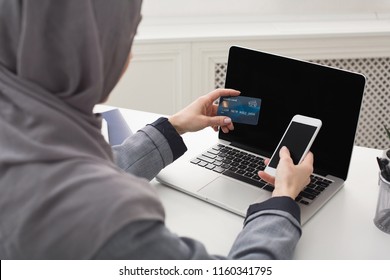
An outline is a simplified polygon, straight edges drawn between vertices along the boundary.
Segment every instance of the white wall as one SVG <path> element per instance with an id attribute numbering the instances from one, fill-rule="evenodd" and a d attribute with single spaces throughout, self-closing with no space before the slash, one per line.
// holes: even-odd
<path id="1" fill-rule="evenodd" d="M 182 108 L 197 97 L 213 89 L 215 85 L 215 63 L 226 63 L 227 49 L 234 44 L 304 59 L 338 59 L 345 58 L 390 57 L 390 0 L 143 0 L 143 17 L 133 48 L 134 57 L 129 68 L 111 95 L 108 103 L 115 106 L 137 109 L 166 114 L 171 114 Z"/>
<path id="2" fill-rule="evenodd" d="M 237 17 L 246 17 L 267 20 L 278 19 L 282 18 L 289 19 L 293 16 L 296 19 L 308 20 L 313 19 L 327 19 L 351 17 L 354 18 L 381 18 L 390 16 L 390 0 L 238 0 L 144 0 L 143 5 L 144 24 L 148 24 L 158 17 L 158 21 L 162 18 L 168 19 L 174 17 L 191 18 L 218 17 L 228 17 L 232 20 Z"/>

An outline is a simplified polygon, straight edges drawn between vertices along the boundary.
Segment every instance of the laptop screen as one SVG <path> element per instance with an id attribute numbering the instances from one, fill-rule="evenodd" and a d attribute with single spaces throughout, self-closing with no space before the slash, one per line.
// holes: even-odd
<path id="1" fill-rule="evenodd" d="M 293 116 L 298 114 L 316 118 L 322 120 L 322 127 L 311 149 L 314 154 L 315 161 L 314 163 L 315 173 L 325 176 L 329 174 L 346 180 L 355 137 L 363 95 L 365 83 L 365 79 L 363 75 L 303 61 L 234 46 L 230 48 L 225 87 L 240 90 L 242 96 L 255 97 L 261 99 L 261 107 L 257 125 L 235 123 L 235 130 L 228 133 L 219 132 L 219 138 L 231 142 L 235 145 L 269 157 L 271 156 Z"/>

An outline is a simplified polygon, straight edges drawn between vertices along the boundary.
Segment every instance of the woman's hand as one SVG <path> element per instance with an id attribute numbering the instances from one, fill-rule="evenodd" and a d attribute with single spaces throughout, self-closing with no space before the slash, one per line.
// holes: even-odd
<path id="1" fill-rule="evenodd" d="M 188 132 L 192 132 L 200 130 L 210 125 L 215 131 L 218 131 L 218 127 L 221 127 L 222 131 L 226 133 L 234 129 L 232 121 L 229 117 L 223 116 L 216 116 L 218 106 L 213 102 L 222 96 L 238 96 L 241 92 L 231 89 L 218 89 L 200 97 L 192 103 L 174 115 L 168 118 L 169 121 L 180 135 Z"/>
<path id="2" fill-rule="evenodd" d="M 268 174 L 263 171 L 259 171 L 258 175 L 264 180 L 275 186 L 275 188 L 272 194 L 273 197 L 278 196 L 288 196 L 295 199 L 302 190 L 309 184 L 310 180 L 310 176 L 313 171 L 313 162 L 314 160 L 313 155 L 310 151 L 299 165 L 294 165 L 294 164 L 290 156 L 290 153 L 287 147 L 282 147 L 279 152 L 280 160 L 277 167 L 275 177 Z M 268 164 L 269 160 L 265 163 Z"/>

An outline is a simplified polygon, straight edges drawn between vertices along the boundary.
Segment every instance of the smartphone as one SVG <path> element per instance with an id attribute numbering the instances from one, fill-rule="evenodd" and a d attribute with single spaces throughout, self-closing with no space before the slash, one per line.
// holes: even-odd
<path id="1" fill-rule="evenodd" d="M 299 164 L 304 158 L 310 149 L 322 125 L 322 121 L 318 119 L 300 115 L 295 115 L 290 122 L 282 138 L 272 156 L 269 163 L 266 167 L 264 171 L 270 175 L 275 176 L 276 170 L 278 164 L 280 159 L 279 154 L 281 147 L 285 146 L 289 149 L 291 157 L 294 163 L 295 164 Z"/>

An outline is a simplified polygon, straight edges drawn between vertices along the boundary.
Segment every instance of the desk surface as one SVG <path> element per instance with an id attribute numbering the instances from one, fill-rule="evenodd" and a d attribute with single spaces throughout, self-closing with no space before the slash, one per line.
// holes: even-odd
<path id="1" fill-rule="evenodd" d="M 373 222 L 376 207 L 378 192 L 378 169 L 376 157 L 381 155 L 383 151 L 355 146 L 352 157 L 348 179 L 342 189 L 312 218 L 303 227 L 303 233 L 293 258 L 298 259 L 390 259 L 390 235 L 378 230 Z M 165 186 L 153 179 L 152 183 L 156 188 L 166 211 L 166 223 L 169 229 L 179 235 L 194 238 L 204 243 L 209 253 L 226 255 L 230 247 L 243 225 L 243 218 L 205 202 Z M 217 140 L 217 134 L 211 129 L 206 129 L 199 132 L 184 134 L 184 140 L 190 152 L 196 154 L 210 146 L 211 141 Z M 132 129 L 134 131 L 155 120 L 159 116 L 155 114 L 123 109 L 122 113 Z M 97 110 L 103 110 L 103 106 Z"/>

